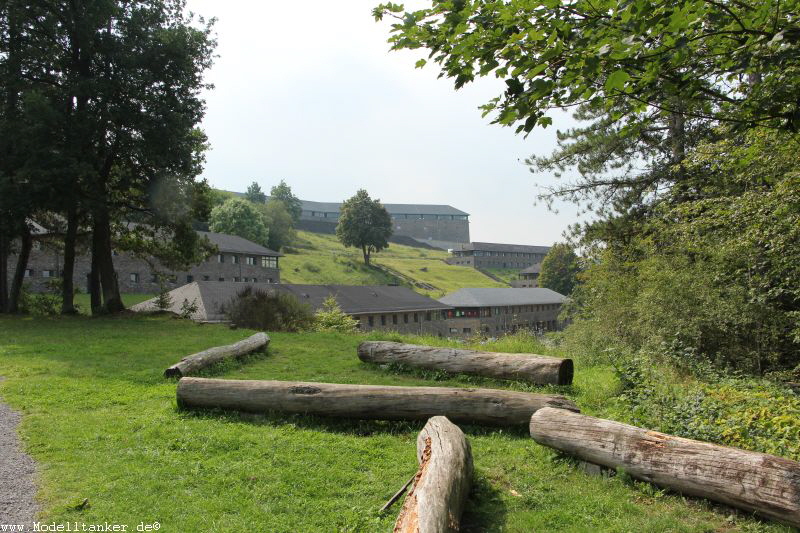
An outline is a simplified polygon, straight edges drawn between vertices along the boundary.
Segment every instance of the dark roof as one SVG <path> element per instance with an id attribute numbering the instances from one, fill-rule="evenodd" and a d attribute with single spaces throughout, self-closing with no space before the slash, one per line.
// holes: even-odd
<path id="1" fill-rule="evenodd" d="M 253 242 L 238 236 L 212 232 L 198 231 L 199 235 L 207 237 L 210 241 L 218 247 L 220 252 L 228 252 L 250 254 L 279 257 L 284 255 Z"/>
<path id="2" fill-rule="evenodd" d="M 546 254 L 551 248 L 547 246 L 536 246 L 498 243 L 476 242 L 463 244 L 458 247 L 454 248 L 454 250 L 466 251 L 475 250 L 487 251 L 506 252 L 516 252 L 527 253 Z"/>
<path id="3" fill-rule="evenodd" d="M 419 294 L 406 287 L 396 286 L 368 286 L 276 284 L 268 287 L 288 292 L 296 296 L 299 301 L 309 304 L 315 310 L 321 307 L 325 299 L 330 295 L 334 295 L 342 310 L 349 314 L 366 314 L 386 312 L 421 311 L 449 309 L 448 305 Z"/>
<path id="4" fill-rule="evenodd" d="M 541 263 L 537 263 L 533 265 L 520 271 L 519 274 L 539 274 L 541 270 Z"/>
<path id="5" fill-rule="evenodd" d="M 454 307 L 486 307 L 516 305 L 533 305 L 563 303 L 567 298 L 556 292 L 546 288 L 465 288 L 450 294 L 440 299 L 441 302 Z"/>
<path id="6" fill-rule="evenodd" d="M 383 203 L 384 206 L 390 214 L 418 214 L 441 215 L 469 215 L 467 213 L 448 205 L 428 204 L 389 204 Z M 318 202 L 314 201 L 300 200 L 303 211 L 312 211 L 330 213 L 338 213 L 343 202 Z M 245 193 L 233 192 L 235 196 L 243 197 Z M 270 197 L 267 196 L 267 202 Z"/>

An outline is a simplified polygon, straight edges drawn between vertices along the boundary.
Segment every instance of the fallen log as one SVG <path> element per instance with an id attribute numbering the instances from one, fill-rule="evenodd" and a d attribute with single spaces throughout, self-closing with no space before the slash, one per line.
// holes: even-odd
<path id="1" fill-rule="evenodd" d="M 303 413 L 344 418 L 391 420 L 426 420 L 432 416 L 443 415 L 454 421 L 493 425 L 522 425 L 528 422 L 532 413 L 541 408 L 549 406 L 577 410 L 573 402 L 562 396 L 489 389 L 361 385 L 302 382 L 182 378 L 177 385 L 177 404 L 184 408 L 216 408 L 256 413 L 274 412 Z"/>
<path id="2" fill-rule="evenodd" d="M 263 332 L 259 332 L 243 340 L 230 345 L 216 347 L 185 357 L 175 364 L 166 369 L 164 373 L 165 377 L 182 377 L 187 376 L 211 365 L 226 359 L 239 357 L 246 354 L 266 348 L 270 341 L 269 337 Z"/>
<path id="3" fill-rule="evenodd" d="M 517 380 L 538 384 L 568 385 L 572 383 L 574 370 L 572 359 L 562 359 L 531 354 L 510 354 L 418 345 L 381 341 L 365 341 L 358 346 L 358 356 L 363 362 L 378 363 L 399 363 L 417 367 L 435 370 L 443 370 L 453 373 L 462 373 L 502 379 Z"/>
<path id="4" fill-rule="evenodd" d="M 473 472 L 473 464 L 470 445 L 460 428 L 443 416 L 438 416 L 430 418 L 418 436 L 417 443 L 418 460 L 420 465 L 394 527 L 394 533 L 415 533 L 422 532 L 441 533 L 458 531 L 461 517 L 469 491 Z"/>
<path id="5" fill-rule="evenodd" d="M 552 447 L 595 464 L 613 468 L 621 468 L 632 477 L 657 484 L 684 494 L 702 497 L 748 511 L 800 528 L 800 463 L 780 457 L 668 435 L 608 420 L 596 418 L 559 409 L 544 408 L 535 412 L 530 421 L 530 434 L 537 443 Z"/>

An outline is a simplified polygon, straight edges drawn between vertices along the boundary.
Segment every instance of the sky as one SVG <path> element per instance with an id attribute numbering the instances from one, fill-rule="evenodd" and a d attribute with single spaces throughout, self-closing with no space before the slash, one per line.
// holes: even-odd
<path id="1" fill-rule="evenodd" d="M 478 108 L 503 90 L 503 82 L 491 77 L 455 92 L 451 80 L 437 78 L 439 70 L 433 61 L 422 69 L 414 69 L 415 61 L 426 56 L 426 51 L 389 51 L 389 21 L 375 22 L 370 12 L 378 0 L 279 2 L 188 0 L 188 9 L 207 18 L 216 17 L 217 56 L 206 78 L 216 87 L 206 93 L 207 111 L 202 126 L 211 141 L 203 176 L 215 188 L 242 192 L 255 180 L 266 192 L 283 178 L 301 200 L 343 201 L 362 188 L 385 203 L 449 204 L 470 214 L 470 240 L 547 246 L 562 239 L 562 232 L 579 218 L 575 206 L 560 203 L 554 213 L 543 204 L 536 205 L 537 186 L 552 184 L 554 176 L 532 174 L 523 161 L 532 155 L 548 155 L 555 146 L 556 128 L 575 125 L 567 115 L 554 116 L 554 127 L 534 130 L 526 139 L 511 128 L 491 125 Z M 425 2 L 415 1 L 406 7 L 423 7 Z"/>

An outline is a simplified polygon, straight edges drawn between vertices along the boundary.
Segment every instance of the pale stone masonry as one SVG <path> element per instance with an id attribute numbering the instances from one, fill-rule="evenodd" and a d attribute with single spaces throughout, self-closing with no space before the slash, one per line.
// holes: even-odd
<path id="1" fill-rule="evenodd" d="M 211 232 L 197 232 L 218 247 L 219 252 L 186 271 L 171 271 L 156 267 L 163 276 L 168 289 L 196 281 L 228 281 L 242 283 L 246 282 L 264 284 L 280 282 L 279 259 L 282 254 L 237 236 Z M 25 283 L 33 292 L 41 292 L 47 288 L 48 281 L 62 276 L 63 252 L 57 241 L 51 242 L 46 235 L 39 234 L 35 239 L 25 276 Z M 160 291 L 160 281 L 149 262 L 124 252 L 114 252 L 113 260 L 121 293 L 156 293 Z M 87 291 L 91 260 L 88 250 L 82 246 L 76 257 L 74 279 L 75 287 L 82 291 Z M 16 264 L 17 256 L 9 256 L 9 282 Z"/>

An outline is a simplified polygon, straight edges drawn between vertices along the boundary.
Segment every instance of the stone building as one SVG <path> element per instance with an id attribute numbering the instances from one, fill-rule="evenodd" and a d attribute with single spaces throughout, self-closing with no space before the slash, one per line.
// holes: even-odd
<path id="1" fill-rule="evenodd" d="M 554 291 L 544 288 L 464 288 L 439 299 L 443 303 L 454 308 L 446 312 L 447 336 L 467 336 L 477 334 L 497 336 L 523 329 L 539 332 L 561 329 L 563 325 L 558 317 L 566 297 Z"/>
<path id="2" fill-rule="evenodd" d="M 392 218 L 394 235 L 410 237 L 417 241 L 437 248 L 448 249 L 469 241 L 469 214 L 448 205 L 410 204 L 383 204 Z M 302 212 L 297 228 L 316 232 L 333 233 L 339 217 L 342 202 L 320 202 L 301 200 Z M 243 193 L 233 193 L 241 196 Z"/>
<path id="3" fill-rule="evenodd" d="M 479 242 L 473 242 L 455 247 L 451 249 L 452 256 L 446 259 L 447 264 L 470 266 L 474 268 L 490 268 L 517 269 L 521 270 L 542 262 L 551 247 Z"/>
<path id="4" fill-rule="evenodd" d="M 518 279 L 511 281 L 512 287 L 521 288 L 533 288 L 538 287 L 538 280 L 541 270 L 541 263 L 538 263 L 522 270 L 518 274 Z"/>
<path id="5" fill-rule="evenodd" d="M 301 285 L 282 284 L 268 286 L 269 290 L 280 291 L 291 294 L 315 311 L 322 308 L 324 300 L 333 295 L 343 311 L 358 320 L 362 331 L 381 330 L 405 333 L 428 334 L 443 336 L 447 331 L 444 314 L 452 309 L 447 305 L 419 294 L 405 287 L 395 286 Z M 254 284 L 196 281 L 170 291 L 172 304 L 171 311 L 179 313 L 184 301 L 197 304 L 197 310 L 192 316 L 193 320 L 214 322 L 227 321 L 224 308 L 245 286 Z M 151 311 L 156 309 L 155 298 L 131 307 L 135 311 Z"/>
<path id="6" fill-rule="evenodd" d="M 168 287 L 174 287 L 197 280 L 263 283 L 280 283 L 279 260 L 281 254 L 238 236 L 209 232 L 197 232 L 218 247 L 218 252 L 187 271 L 169 271 L 157 267 Z M 63 261 L 63 250 L 45 233 L 37 231 L 25 275 L 25 282 L 33 292 L 40 292 L 46 289 L 49 281 L 62 275 Z M 120 291 L 124 293 L 156 293 L 160 291 L 160 281 L 149 262 L 124 252 L 113 252 L 113 260 L 118 279 Z M 87 249 L 80 250 L 76 258 L 74 279 L 75 287 L 87 292 L 91 260 Z M 13 275 L 17 257 L 13 254 L 9 259 L 9 277 Z"/>

